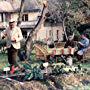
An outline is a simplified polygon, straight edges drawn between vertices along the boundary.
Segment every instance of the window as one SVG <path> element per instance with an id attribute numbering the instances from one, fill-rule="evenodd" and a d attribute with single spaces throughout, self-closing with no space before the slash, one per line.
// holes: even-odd
<path id="1" fill-rule="evenodd" d="M 59 39 L 59 30 L 57 30 L 56 35 L 58 41 Z"/>
<path id="2" fill-rule="evenodd" d="M 49 30 L 49 37 L 52 37 L 52 30 Z"/>
<path id="3" fill-rule="evenodd" d="M 28 21 L 28 14 L 23 14 L 22 19 L 22 21 Z"/>
<path id="4" fill-rule="evenodd" d="M 24 31 L 23 29 L 22 33 L 24 38 L 27 38 L 27 31 Z"/>
<path id="5" fill-rule="evenodd" d="M 11 14 L 10 13 L 6 13 L 5 20 L 6 22 L 10 20 L 11 18 Z M 13 17 L 13 14 L 12 15 Z"/>

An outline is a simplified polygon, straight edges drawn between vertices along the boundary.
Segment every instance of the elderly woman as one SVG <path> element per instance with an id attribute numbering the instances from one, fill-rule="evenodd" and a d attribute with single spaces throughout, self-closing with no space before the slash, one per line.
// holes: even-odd
<path id="1" fill-rule="evenodd" d="M 86 37 L 88 36 L 83 34 L 82 33 L 80 42 L 78 42 L 78 47 L 77 56 L 78 60 L 81 60 L 83 57 L 84 52 L 86 52 L 89 46 L 89 42 L 90 43 L 88 38 Z"/>

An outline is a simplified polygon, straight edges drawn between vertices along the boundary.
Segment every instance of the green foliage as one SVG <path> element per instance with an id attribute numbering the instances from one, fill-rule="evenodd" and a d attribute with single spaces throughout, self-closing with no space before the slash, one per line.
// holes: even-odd
<path id="1" fill-rule="evenodd" d="M 62 61 L 61 57 L 56 57 L 56 59 L 54 55 L 54 57 L 52 56 L 50 56 L 49 61 L 50 64 L 61 62 L 62 62 Z"/>
<path id="2" fill-rule="evenodd" d="M 1 41 L 0 39 L 0 48 L 2 53 L 5 53 L 4 47 L 6 46 L 6 39 L 2 39 Z"/>
<path id="3" fill-rule="evenodd" d="M 31 66 L 27 64 L 25 64 L 22 66 L 26 69 L 30 69 L 31 71 Z"/>
<path id="4" fill-rule="evenodd" d="M 82 0 L 72 0 L 71 3 L 70 9 L 74 11 L 75 12 L 76 12 L 85 5 L 83 4 Z"/>
<path id="5" fill-rule="evenodd" d="M 42 80 L 43 78 L 43 74 L 41 73 L 41 69 L 36 66 L 35 67 L 30 70 L 30 71 L 26 73 L 24 80 L 32 80 L 30 79 L 38 80 Z"/>
<path id="6" fill-rule="evenodd" d="M 90 29 L 88 29 L 83 32 L 86 34 L 89 39 L 90 39 Z"/>
<path id="7" fill-rule="evenodd" d="M 53 67 L 52 72 L 52 74 L 57 75 L 68 73 L 72 73 L 70 72 L 82 74 L 83 73 L 83 69 L 82 69 L 81 65 L 75 66 L 71 66 L 59 65 L 55 65 L 57 66 Z M 84 69 L 84 71 L 85 71 L 85 70 Z"/>
<path id="8" fill-rule="evenodd" d="M 0 41 L 0 48 L 4 46 L 6 46 L 6 41 L 7 40 L 3 39 L 1 40 Z"/>
<path id="9" fill-rule="evenodd" d="M 61 6 L 61 8 L 58 8 L 63 11 L 64 14 L 69 13 L 68 11 L 70 10 L 75 13 L 76 12 L 77 12 L 83 8 L 86 8 L 88 6 L 85 6 L 82 0 L 65 0 L 62 2 L 59 1 L 61 0 L 58 1 Z M 63 4 L 60 4 L 61 3 Z M 71 14 L 71 13 L 70 12 L 70 14 Z"/>
<path id="10" fill-rule="evenodd" d="M 23 66 L 25 69 L 26 74 L 25 72 L 24 82 L 26 80 L 33 80 L 31 79 L 38 80 L 42 80 L 43 78 L 43 74 L 41 72 L 40 65 L 35 63 L 33 64 L 32 64 L 27 63 L 23 64 Z"/>
<path id="11" fill-rule="evenodd" d="M 77 30 L 77 25 L 78 27 L 77 23 L 79 22 L 80 23 L 84 22 L 84 15 L 86 15 L 87 14 L 86 10 L 89 10 L 89 7 L 85 5 L 85 3 L 81 0 L 75 0 L 67 1 L 68 0 L 64 1 L 63 0 L 62 9 L 64 16 L 63 18 L 66 18 L 65 23 L 67 34 L 69 34 L 73 32 L 74 32 L 76 36 L 79 36 L 79 32 Z M 74 13 L 78 13 L 78 15 L 76 14 Z M 82 13 L 83 15 L 81 15 Z M 84 12 L 86 13 L 83 13 Z M 78 18 L 75 18 L 76 17 Z"/>
<path id="12" fill-rule="evenodd" d="M 77 31 L 77 27 L 78 27 L 74 19 L 75 18 L 69 17 L 65 20 L 67 21 L 65 23 L 67 35 L 72 35 L 74 32 L 75 36 L 79 37 L 80 35 L 79 31 Z"/>
<path id="13" fill-rule="evenodd" d="M 59 66 L 57 65 L 52 71 L 52 72 L 54 75 L 63 74 L 64 73 L 63 66 Z"/>

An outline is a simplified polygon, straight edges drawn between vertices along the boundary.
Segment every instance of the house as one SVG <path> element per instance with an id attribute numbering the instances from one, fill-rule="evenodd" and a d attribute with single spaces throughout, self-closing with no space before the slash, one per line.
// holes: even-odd
<path id="1" fill-rule="evenodd" d="M 63 29 L 61 24 L 57 25 L 52 25 L 52 26 L 49 24 L 45 25 L 42 25 L 40 29 L 38 31 L 36 37 L 37 35 L 37 40 L 44 41 L 46 42 L 48 39 L 52 39 L 52 41 L 63 41 L 63 33 L 64 35 Z M 46 22 L 45 21 L 45 23 L 46 23 Z"/>
<path id="2" fill-rule="evenodd" d="M 38 21 L 38 16 L 39 16 L 41 11 L 39 6 L 37 4 L 36 6 L 34 2 L 35 0 L 29 0 L 31 1 L 27 0 L 27 2 L 25 2 L 24 11 L 22 17 L 22 21 L 20 25 L 20 27 L 22 30 L 23 34 L 27 34 L 27 32 L 28 32 L 35 26 Z M 6 1 L 0 1 L 0 28 L 1 30 L 7 27 L 8 25 L 8 23 L 9 19 L 14 18 L 15 21 L 19 20 L 18 19 L 20 9 L 20 5 L 19 4 L 17 8 L 14 8 L 12 4 L 10 2 Z M 32 1 L 32 3 L 30 2 Z"/>
<path id="3" fill-rule="evenodd" d="M 24 8 L 23 12 L 24 10 L 22 17 L 22 21 L 20 25 L 20 27 L 22 31 L 24 37 L 26 38 L 29 34 L 30 32 L 35 26 L 38 21 L 40 14 L 41 14 L 42 6 L 38 4 L 37 0 L 27 0 L 24 4 Z M 8 26 L 8 23 L 9 19 L 14 18 L 17 22 L 18 18 L 20 9 L 20 1 L 16 0 L 19 2 L 15 5 L 16 4 L 13 2 L 11 2 L 15 0 L 6 0 L 4 1 L 0 1 L 0 30 L 2 30 Z M 44 41 L 49 38 L 51 38 L 55 41 L 57 40 L 61 41 L 63 40 L 62 36 L 63 38 L 63 29 L 61 24 L 57 25 L 54 25 L 54 26 L 50 24 L 46 25 L 44 24 L 47 22 L 44 22 L 41 26 L 41 27 L 38 31 L 36 35 L 35 33 L 35 38 L 33 39 L 37 40 Z"/>

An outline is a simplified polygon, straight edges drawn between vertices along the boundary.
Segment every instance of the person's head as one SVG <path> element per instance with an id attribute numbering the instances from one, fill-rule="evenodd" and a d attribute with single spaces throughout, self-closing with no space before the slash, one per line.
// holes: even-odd
<path id="1" fill-rule="evenodd" d="M 68 39 L 70 41 L 72 41 L 73 40 L 73 36 L 69 36 Z"/>
<path id="2" fill-rule="evenodd" d="M 15 20 L 11 20 L 10 19 L 9 24 L 10 29 L 13 29 L 14 28 L 16 24 L 15 25 Z"/>
<path id="3" fill-rule="evenodd" d="M 83 34 L 81 36 L 82 39 L 86 38 L 86 36 L 87 35 Z"/>
<path id="4" fill-rule="evenodd" d="M 74 33 L 70 35 L 69 34 L 68 40 L 70 41 L 74 40 Z"/>

